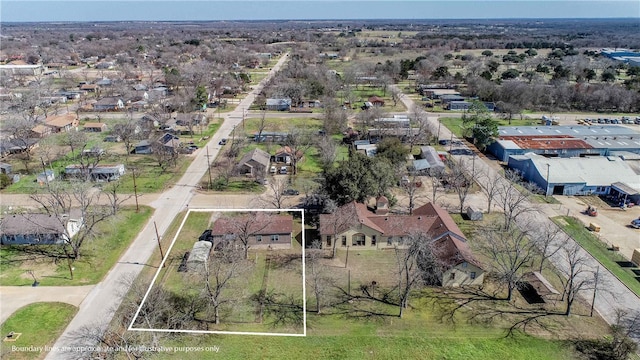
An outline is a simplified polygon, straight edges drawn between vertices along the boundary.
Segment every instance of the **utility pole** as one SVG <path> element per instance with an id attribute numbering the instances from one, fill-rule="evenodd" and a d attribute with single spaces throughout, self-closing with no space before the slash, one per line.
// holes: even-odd
<path id="1" fill-rule="evenodd" d="M 136 167 L 132 168 L 132 173 L 134 189 L 134 195 L 136 206 L 136 213 L 139 212 L 138 195 L 137 191 L 136 176 Z"/>
<path id="2" fill-rule="evenodd" d="M 546 185 L 545 198 L 547 198 L 549 191 L 549 181 L 550 169 L 550 165 L 551 164 L 547 163 L 547 168 Z"/>
<path id="3" fill-rule="evenodd" d="M 155 220 L 154 222 L 154 226 L 156 234 L 157 241 L 161 256 L 161 262 L 164 260 L 164 256 L 163 251 L 161 246 L 160 235 L 159 237 L 157 226 Z M 165 266 L 163 263 L 163 267 Z"/>
<path id="4" fill-rule="evenodd" d="M 209 179 L 208 190 L 211 190 L 212 188 L 212 178 L 210 161 L 210 157 L 208 148 L 208 144 L 206 148 L 207 166 Z"/>
<path id="5" fill-rule="evenodd" d="M 599 276 L 599 267 L 601 266 L 598 266 L 595 274 L 594 287 L 593 296 L 590 313 L 590 317 L 593 317 L 594 307 L 596 296 L 597 288 Z"/>
<path id="6" fill-rule="evenodd" d="M 439 116 L 437 117 L 438 125 L 437 141 L 439 144 L 440 136 L 441 122 Z"/>

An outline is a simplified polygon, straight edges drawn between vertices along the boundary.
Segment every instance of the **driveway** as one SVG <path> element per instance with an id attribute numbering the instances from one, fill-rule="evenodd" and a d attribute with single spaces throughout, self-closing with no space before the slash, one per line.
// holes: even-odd
<path id="1" fill-rule="evenodd" d="M 79 306 L 88 294 L 94 288 L 94 284 L 85 286 L 62 286 L 42 287 L 4 286 L 0 287 L 0 324 L 4 322 L 13 313 L 20 308 L 32 303 L 43 302 L 64 302 L 75 306 Z"/>

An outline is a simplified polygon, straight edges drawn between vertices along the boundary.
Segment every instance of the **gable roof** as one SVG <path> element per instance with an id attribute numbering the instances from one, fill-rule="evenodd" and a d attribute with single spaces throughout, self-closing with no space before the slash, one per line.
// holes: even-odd
<path id="1" fill-rule="evenodd" d="M 67 113 L 67 114 L 60 115 L 47 117 L 46 121 L 45 119 L 45 123 L 47 126 L 56 127 L 60 127 L 60 128 L 72 125 L 76 122 L 76 117 L 75 115 L 71 113 Z"/>
<path id="2" fill-rule="evenodd" d="M 265 166 L 265 169 L 269 165 L 270 159 L 270 155 L 265 151 L 258 148 L 255 148 L 243 156 L 239 162 L 239 165 L 244 165 L 248 163 L 248 162 L 252 160 L 260 164 Z"/>
<path id="3" fill-rule="evenodd" d="M 434 240 L 438 242 L 440 251 L 438 255 L 450 264 L 454 265 L 466 261 L 482 269 L 481 264 L 473 255 L 465 236 L 451 217 L 444 209 L 432 203 L 428 203 L 414 210 L 412 215 L 377 214 L 370 210 L 364 204 L 353 201 L 343 206 L 342 217 L 355 219 L 351 224 L 341 223 L 337 233 L 341 233 L 358 224 L 368 227 L 386 236 L 407 236 L 414 232 L 423 232 L 427 234 Z M 334 230 L 331 223 L 331 214 L 320 214 L 319 235 L 334 235 Z"/>
<path id="4" fill-rule="evenodd" d="M 65 229 L 63 224 L 64 222 L 53 216 L 46 214 L 15 214 L 4 217 L 0 223 L 0 233 L 8 235 L 19 235 L 42 234 L 60 234 L 64 233 Z"/>
<path id="5" fill-rule="evenodd" d="M 293 219 L 291 215 L 270 215 L 261 222 L 257 221 L 250 224 L 249 229 L 250 235 L 290 234 L 293 230 Z M 238 219 L 242 223 L 246 222 L 249 215 L 241 215 L 243 216 L 233 218 L 227 217 L 221 217 L 213 223 L 211 235 L 218 236 L 235 234 L 237 231 L 235 224 L 234 219 Z"/>

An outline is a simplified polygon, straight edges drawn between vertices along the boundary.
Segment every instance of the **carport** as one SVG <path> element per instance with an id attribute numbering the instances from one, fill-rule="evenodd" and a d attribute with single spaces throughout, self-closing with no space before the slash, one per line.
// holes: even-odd
<path id="1" fill-rule="evenodd" d="M 640 192 L 632 187 L 624 183 L 620 182 L 616 182 L 611 185 L 610 195 L 619 200 L 623 200 L 625 205 L 631 202 L 637 205 L 640 201 Z"/>

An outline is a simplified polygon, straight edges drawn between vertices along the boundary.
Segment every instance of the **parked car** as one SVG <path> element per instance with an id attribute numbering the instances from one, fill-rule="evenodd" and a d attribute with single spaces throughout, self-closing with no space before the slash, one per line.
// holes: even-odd
<path id="1" fill-rule="evenodd" d="M 294 189 L 293 189 L 290 188 L 283 191 L 283 195 L 299 195 L 299 191 Z"/>
<path id="2" fill-rule="evenodd" d="M 199 147 L 196 145 L 189 145 L 187 148 L 194 151 L 198 149 Z"/>
<path id="3" fill-rule="evenodd" d="M 640 229 L 640 218 L 632 220 L 630 226 L 636 229 Z"/>
<path id="4" fill-rule="evenodd" d="M 227 140 L 228 139 L 224 138 L 220 140 L 219 145 L 226 145 L 227 141 Z"/>
<path id="5" fill-rule="evenodd" d="M 287 168 L 286 166 L 282 166 L 279 171 L 280 174 L 287 174 L 288 172 Z"/>
<path id="6" fill-rule="evenodd" d="M 271 166 L 269 171 L 271 174 L 275 174 L 277 171 L 277 170 L 276 166 Z"/>

